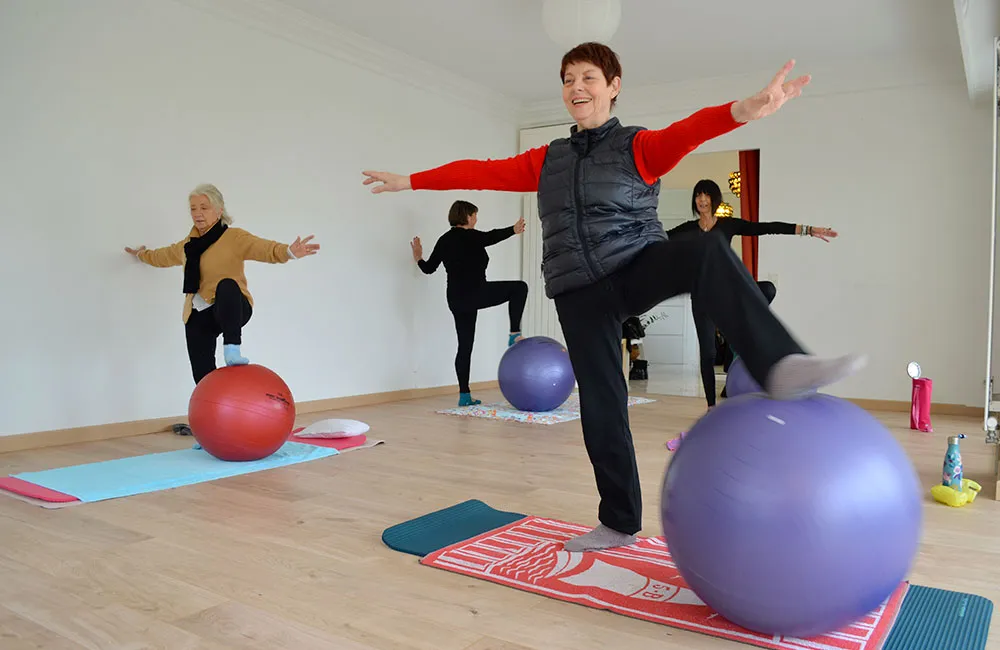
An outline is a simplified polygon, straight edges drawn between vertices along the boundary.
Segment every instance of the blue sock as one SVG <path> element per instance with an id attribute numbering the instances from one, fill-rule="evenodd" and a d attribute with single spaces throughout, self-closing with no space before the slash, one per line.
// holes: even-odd
<path id="1" fill-rule="evenodd" d="M 509 335 L 508 346 L 509 347 L 513 346 L 517 341 L 518 338 L 522 336 L 521 333 L 513 333 Z"/>
<path id="2" fill-rule="evenodd" d="M 460 397 L 458 405 L 460 407 L 476 405 L 481 404 L 481 400 L 473 399 L 470 393 L 460 393 Z"/>
<path id="3" fill-rule="evenodd" d="M 241 355 L 240 349 L 240 345 L 234 344 L 224 344 L 224 359 L 227 366 L 238 365 L 245 365 L 249 363 L 249 360 Z"/>

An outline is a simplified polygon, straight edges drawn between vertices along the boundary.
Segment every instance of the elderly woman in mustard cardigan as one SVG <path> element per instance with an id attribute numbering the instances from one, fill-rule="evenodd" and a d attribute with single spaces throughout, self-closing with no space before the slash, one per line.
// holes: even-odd
<path id="1" fill-rule="evenodd" d="M 188 197 L 193 226 L 189 234 L 182 240 L 163 248 L 148 249 L 144 246 L 134 249 L 126 247 L 125 251 L 150 266 L 163 268 L 184 265 L 183 292 L 185 296 L 183 315 L 188 352 L 195 384 L 215 369 L 217 337 L 223 335 L 225 365 L 240 365 L 250 363 L 241 353 L 241 331 L 251 317 L 253 301 L 244 272 L 244 261 L 249 260 L 275 264 L 315 254 L 320 245 L 309 243 L 313 236 L 298 238 L 290 245 L 260 238 L 242 229 L 231 227 L 232 219 L 226 209 L 221 192 L 213 185 L 205 184 L 195 188 Z"/>

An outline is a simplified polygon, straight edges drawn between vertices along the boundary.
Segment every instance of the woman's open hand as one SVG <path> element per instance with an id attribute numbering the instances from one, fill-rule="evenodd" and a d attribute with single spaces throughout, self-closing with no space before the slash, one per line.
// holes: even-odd
<path id="1" fill-rule="evenodd" d="M 419 261 L 423 258 L 422 245 L 420 241 L 419 237 L 414 237 L 411 243 L 411 249 L 414 261 Z"/>
<path id="2" fill-rule="evenodd" d="M 410 180 L 409 176 L 404 176 L 387 172 L 366 170 L 362 172 L 366 177 L 362 184 L 369 185 L 373 183 L 383 183 L 372 188 L 371 192 L 376 194 L 389 191 L 394 192 L 411 189 Z"/>
<path id="3" fill-rule="evenodd" d="M 310 244 L 308 243 L 315 235 L 309 235 L 304 239 L 297 237 L 295 241 L 290 245 L 290 251 L 295 258 L 300 258 L 314 254 L 320 249 L 320 245 L 316 244 Z"/>
<path id="4" fill-rule="evenodd" d="M 125 252 L 135 257 L 138 257 L 138 254 L 143 251 L 146 250 L 146 246 L 139 246 L 138 248 L 134 249 L 127 247 L 124 248 Z"/>
<path id="5" fill-rule="evenodd" d="M 838 236 L 837 232 L 830 228 L 824 227 L 811 227 L 809 234 L 813 237 L 816 237 L 828 242 L 829 240 Z"/>
<path id="6" fill-rule="evenodd" d="M 811 80 L 810 75 L 803 75 L 789 82 L 785 82 L 785 78 L 795 65 L 795 60 L 790 60 L 779 71 L 767 86 L 756 94 L 734 103 L 731 110 L 733 118 L 739 122 L 747 122 L 768 116 L 776 112 L 787 101 L 801 95 L 802 90 Z"/>

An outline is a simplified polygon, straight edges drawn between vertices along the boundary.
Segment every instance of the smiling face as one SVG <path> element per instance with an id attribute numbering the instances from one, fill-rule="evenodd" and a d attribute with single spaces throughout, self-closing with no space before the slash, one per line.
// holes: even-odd
<path id="1" fill-rule="evenodd" d="M 722 194 L 719 185 L 710 179 L 703 179 L 698 181 L 693 189 L 692 194 L 691 208 L 695 217 L 710 219 L 722 203 Z"/>
<path id="2" fill-rule="evenodd" d="M 695 203 L 699 214 L 703 216 L 709 216 L 712 211 L 712 201 L 710 196 L 705 193 L 696 195 L 695 199 Z"/>
<path id="3" fill-rule="evenodd" d="M 202 194 L 198 194 L 189 197 L 190 212 L 194 224 L 198 231 L 203 234 L 213 227 L 221 217 L 222 211 L 214 206 L 207 195 Z"/>
<path id="4" fill-rule="evenodd" d="M 563 74 L 563 99 L 567 110 L 580 129 L 595 128 L 601 126 L 609 119 L 613 101 L 620 92 L 621 78 L 617 76 L 608 81 L 600 67 L 587 61 L 568 63 Z"/>

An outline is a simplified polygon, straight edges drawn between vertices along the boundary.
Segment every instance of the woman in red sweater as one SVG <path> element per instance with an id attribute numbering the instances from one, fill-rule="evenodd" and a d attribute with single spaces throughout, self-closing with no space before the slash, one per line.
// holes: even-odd
<path id="1" fill-rule="evenodd" d="M 864 366 L 865 357 L 852 355 L 825 360 L 807 354 L 773 313 L 743 264 L 720 235 L 669 241 L 657 214 L 659 178 L 705 141 L 771 114 L 800 93 L 810 77 L 784 81 L 794 62 L 788 62 L 762 91 L 742 100 L 701 110 L 659 131 L 624 126 L 609 114 L 621 89 L 621 67 L 616 53 L 600 43 L 583 43 L 564 55 L 560 70 L 564 103 L 575 124 L 568 136 L 510 158 L 497 160 L 462 160 L 408 176 L 379 171 L 365 171 L 364 185 L 375 184 L 372 193 L 407 190 L 489 190 L 537 193 L 543 241 L 542 271 L 547 296 L 554 301 L 579 388 L 583 435 L 600 496 L 597 528 L 564 544 L 569 552 L 617 547 L 633 543 L 643 523 L 640 486 L 627 410 L 627 386 L 621 370 L 620 344 L 623 321 L 677 295 L 688 293 L 701 298 L 710 316 L 741 355 L 750 374 L 776 399 L 790 399 L 849 376 Z"/>

